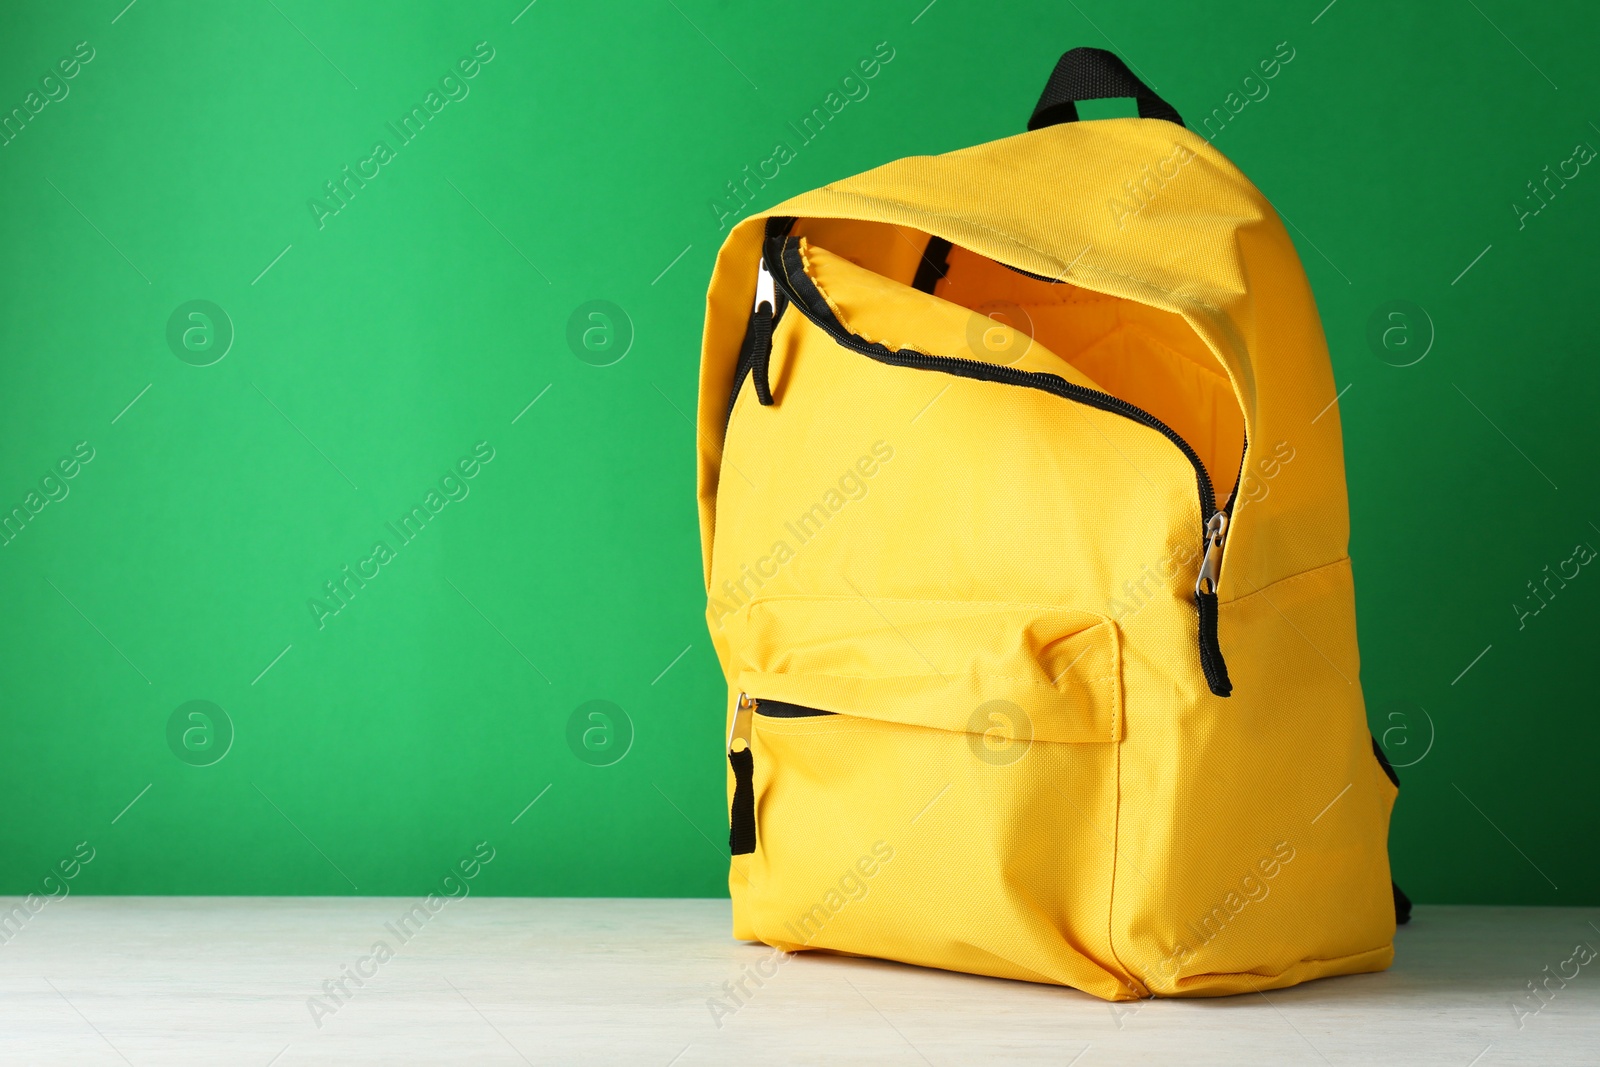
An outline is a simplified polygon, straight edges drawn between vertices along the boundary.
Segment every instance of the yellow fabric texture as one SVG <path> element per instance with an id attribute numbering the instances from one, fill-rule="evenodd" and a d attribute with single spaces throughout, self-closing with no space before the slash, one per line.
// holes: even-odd
<path id="1" fill-rule="evenodd" d="M 1396 790 L 1375 758 L 1361 696 L 1339 412 L 1321 325 L 1292 242 L 1265 198 L 1202 137 L 1160 120 L 1116 119 L 1059 125 L 941 156 L 908 158 L 792 199 L 767 214 L 795 218 L 805 276 L 849 332 L 893 350 L 999 363 L 1107 392 L 1157 415 L 1195 448 L 1223 501 L 1239 482 L 1219 580 L 1219 638 L 1234 692 L 1213 696 L 1200 669 L 1194 594 L 1204 523 L 1191 462 L 1161 433 L 1121 415 L 1034 389 L 882 363 L 841 345 L 791 305 L 773 331 L 768 407 L 745 378 L 728 418 L 737 360 L 754 301 L 765 215 L 739 223 L 722 247 L 708 296 L 699 403 L 699 498 L 710 633 L 728 682 L 727 727 L 743 692 L 759 702 L 751 729 L 757 846 L 730 864 L 735 936 L 786 948 L 834 951 L 1077 988 L 1104 999 L 1244 993 L 1389 966 L 1395 927 L 1385 838 Z M 930 235 L 952 242 L 948 271 L 930 294 L 910 287 Z M 760 714 L 763 698 L 835 713 L 794 719 Z"/>

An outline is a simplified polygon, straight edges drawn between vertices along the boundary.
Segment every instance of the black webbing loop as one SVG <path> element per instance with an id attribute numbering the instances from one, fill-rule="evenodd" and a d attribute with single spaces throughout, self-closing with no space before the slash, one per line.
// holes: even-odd
<path id="1" fill-rule="evenodd" d="M 752 315 L 750 326 L 753 336 L 751 352 L 751 375 L 759 404 L 770 407 L 775 401 L 770 388 L 769 371 L 773 339 L 774 319 L 774 307 L 763 301 Z"/>
<path id="2" fill-rule="evenodd" d="M 1199 651 L 1202 670 L 1211 692 L 1218 697 L 1230 697 L 1233 688 L 1220 647 L 1218 632 L 1219 626 L 1219 606 L 1217 594 L 1196 591 L 1195 596 L 1199 617 Z"/>
<path id="3" fill-rule="evenodd" d="M 728 758 L 735 777 L 735 788 L 730 811 L 730 850 L 733 856 L 748 855 L 755 851 L 756 837 L 753 780 L 753 753 L 749 747 L 740 752 L 728 752 Z"/>
<path id="4" fill-rule="evenodd" d="M 1077 101 L 1132 97 L 1137 103 L 1139 117 L 1147 119 L 1162 119 L 1183 126 L 1183 121 L 1175 109 L 1146 85 L 1113 53 L 1104 49 L 1081 47 L 1066 52 L 1059 60 L 1034 110 L 1027 127 L 1030 131 L 1061 123 L 1078 121 Z"/>

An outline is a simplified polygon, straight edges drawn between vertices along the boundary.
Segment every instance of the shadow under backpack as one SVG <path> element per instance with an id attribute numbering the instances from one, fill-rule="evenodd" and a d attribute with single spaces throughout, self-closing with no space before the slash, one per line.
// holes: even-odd
<path id="1" fill-rule="evenodd" d="M 1107 1000 L 1252 992 L 1387 967 L 1410 903 L 1391 884 L 1385 838 L 1398 780 L 1368 732 L 1359 675 L 1340 420 L 1327 348 L 1308 282 L 1281 219 L 1248 179 L 1110 53 L 1081 47 L 1062 56 L 1024 133 L 945 155 L 909 157 L 799 196 L 736 225 L 720 251 L 709 291 L 699 389 L 698 495 L 710 633 L 726 677 L 733 934 L 790 951 L 823 950 L 1077 988 Z M 1078 121 L 1074 101 L 1132 96 L 1141 117 Z"/>

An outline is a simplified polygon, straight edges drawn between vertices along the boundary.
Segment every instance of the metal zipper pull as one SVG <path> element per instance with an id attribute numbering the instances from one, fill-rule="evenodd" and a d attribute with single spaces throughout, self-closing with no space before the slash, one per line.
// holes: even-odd
<path id="1" fill-rule="evenodd" d="M 728 751 L 732 753 L 745 751 L 750 748 L 751 739 L 752 717 L 756 702 L 745 693 L 740 693 L 730 729 L 728 741 Z M 743 746 L 735 747 L 739 741 L 743 742 Z"/>
<path id="2" fill-rule="evenodd" d="M 1205 532 L 1206 542 L 1205 552 L 1195 587 L 1196 596 L 1215 595 L 1220 577 L 1220 569 L 1229 520 L 1226 510 L 1219 510 L 1213 514 L 1206 524 Z"/>
<path id="3" fill-rule="evenodd" d="M 767 407 L 774 404 L 769 381 L 769 367 L 777 308 L 776 284 L 763 258 L 759 262 L 755 298 L 749 327 L 754 336 L 751 351 L 751 378 L 760 404 Z"/>
<path id="4" fill-rule="evenodd" d="M 1221 510 L 1213 513 L 1205 527 L 1206 542 L 1203 559 L 1195 587 L 1195 597 L 1199 615 L 1199 647 L 1201 666 L 1209 689 L 1215 696 L 1228 697 L 1233 688 L 1219 643 L 1219 605 L 1217 593 L 1223 552 L 1229 523 L 1228 512 Z"/>
<path id="5" fill-rule="evenodd" d="M 763 303 L 767 305 L 770 311 L 775 312 L 777 303 L 775 284 L 772 276 L 766 265 L 764 256 L 758 262 L 758 271 L 755 300 L 752 309 L 753 313 L 759 311 Z"/>

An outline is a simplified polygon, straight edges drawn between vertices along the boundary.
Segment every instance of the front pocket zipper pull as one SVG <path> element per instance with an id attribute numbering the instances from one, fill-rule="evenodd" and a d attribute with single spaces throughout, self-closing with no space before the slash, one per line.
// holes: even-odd
<path id="1" fill-rule="evenodd" d="M 730 809 L 730 851 L 734 856 L 754 853 L 756 842 L 753 779 L 753 755 L 751 747 L 752 716 L 756 703 L 746 694 L 740 693 L 728 737 L 728 759 L 735 777 L 735 787 Z"/>
<path id="2" fill-rule="evenodd" d="M 1212 515 L 1205 528 L 1206 547 L 1195 590 L 1197 596 L 1216 593 L 1220 576 L 1220 568 L 1229 520 L 1226 510 L 1219 510 Z"/>
<path id="3" fill-rule="evenodd" d="M 754 340 L 751 352 L 751 369 L 753 384 L 760 404 L 767 407 L 774 404 L 769 381 L 769 368 L 777 300 L 775 283 L 763 257 L 759 264 L 755 298 L 751 321 Z"/>
<path id="4" fill-rule="evenodd" d="M 750 746 L 752 718 L 756 702 L 746 694 L 741 693 L 735 711 L 728 739 L 728 752 L 746 751 Z M 739 746 L 739 741 L 743 743 L 742 747 Z"/>
<path id="5" fill-rule="evenodd" d="M 1217 594 L 1221 564 L 1229 522 L 1227 510 L 1215 511 L 1206 524 L 1204 555 L 1195 587 L 1195 596 L 1199 614 L 1199 647 L 1202 670 L 1212 694 L 1222 697 L 1231 696 L 1232 686 L 1220 647 L 1218 632 L 1219 604 Z"/>

